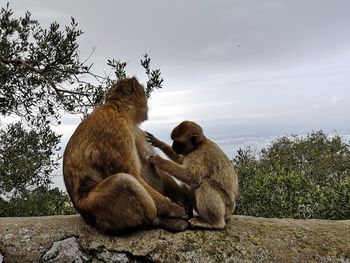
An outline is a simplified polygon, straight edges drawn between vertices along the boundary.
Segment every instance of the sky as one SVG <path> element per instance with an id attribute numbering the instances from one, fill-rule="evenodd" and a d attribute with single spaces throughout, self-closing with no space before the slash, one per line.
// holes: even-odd
<path id="1" fill-rule="evenodd" d="M 107 0 L 91 1 L 77 0 L 73 1 L 31 0 L 11 0 L 10 5 L 18 17 L 27 10 L 45 27 L 55 20 L 62 25 L 68 24 L 71 16 L 75 18 L 85 34 L 79 39 L 81 59 L 87 58 L 94 51 L 88 62 L 94 63 L 93 70 L 97 73 L 109 72 L 106 61 L 113 58 L 128 61 L 127 74 L 136 76 L 143 84 L 147 79 L 139 62 L 144 53 L 150 54 L 152 67 L 161 69 L 164 80 L 164 88 L 153 93 L 149 103 L 149 120 L 142 127 L 164 138 L 169 136 L 171 129 L 178 123 L 186 119 L 198 122 L 210 136 L 246 134 L 262 135 L 302 133 L 320 129 L 342 133 L 350 133 L 350 14 L 350 0 L 321 1 L 309 0 L 219 0 L 215 1 L 199 0 L 179 0 L 175 1 L 159 0 L 138 1 L 134 0 L 125 1 Z M 65 116 L 63 123 L 57 130 L 65 135 L 64 140 L 68 138 L 80 121 L 80 116 Z M 2 7 L 6 1 L 1 0 Z"/>
<path id="2" fill-rule="evenodd" d="M 160 0 L 137 1 L 103 0 L 96 1 L 76 0 L 11 0 L 10 5 L 16 16 L 22 16 L 28 9 L 43 27 L 57 20 L 62 26 L 69 24 L 71 16 L 75 18 L 84 33 L 79 40 L 80 57 L 83 61 L 91 55 L 88 62 L 94 64 L 93 71 L 98 74 L 111 73 L 106 63 L 108 59 L 118 59 L 128 62 L 127 73 L 136 77 L 145 85 L 147 78 L 139 62 L 144 53 L 148 53 L 151 58 L 152 67 L 161 69 L 164 85 L 163 89 L 154 91 L 149 102 L 149 120 L 141 126 L 161 139 L 169 142 L 169 136 L 173 127 L 183 120 L 194 120 L 204 128 L 206 136 L 215 140 L 232 158 L 237 148 L 253 144 L 266 145 L 274 136 L 292 134 L 303 134 L 322 129 L 328 132 L 350 135 L 350 109 L 350 0 L 321 1 L 317 0 L 178 0 L 174 1 Z M 53 128 L 62 136 L 62 150 L 81 120 L 80 116 L 65 115 L 61 125 Z M 60 168 L 53 182 L 64 191 Z M 0 0 L 0 7 L 8 1 Z"/>

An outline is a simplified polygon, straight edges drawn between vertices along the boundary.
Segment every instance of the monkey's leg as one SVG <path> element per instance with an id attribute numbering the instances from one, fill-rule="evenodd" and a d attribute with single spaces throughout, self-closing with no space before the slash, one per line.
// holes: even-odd
<path id="1" fill-rule="evenodd" d="M 149 185 L 140 177 L 136 178 L 153 199 L 156 205 L 157 209 L 157 213 L 159 217 L 171 217 L 176 218 L 187 219 L 188 217 L 184 208 L 181 206 L 169 200 L 164 196 L 155 190 Z"/>
<path id="2" fill-rule="evenodd" d="M 235 211 L 236 205 L 236 196 L 234 196 L 232 203 L 232 205 L 230 206 L 226 206 L 225 217 L 225 221 L 228 222 L 229 222 L 231 218 L 234 211 Z"/>
<path id="3" fill-rule="evenodd" d="M 225 205 L 219 193 L 213 188 L 212 188 L 210 184 L 203 180 L 201 186 L 195 191 L 195 195 L 197 210 L 200 218 L 194 218 L 189 221 L 192 226 L 211 229 L 221 229 L 225 227 Z"/>
<path id="4" fill-rule="evenodd" d="M 225 224 L 217 224 L 209 222 L 201 218 L 197 217 L 196 217 L 189 220 L 190 225 L 195 228 L 213 229 L 223 229 L 225 226 Z"/>
<path id="5" fill-rule="evenodd" d="M 94 226 L 102 232 L 114 232 L 143 225 L 154 225 L 158 224 L 157 209 L 152 198 L 136 179 L 128 174 L 120 173 L 108 177 L 91 190 L 87 197 L 78 202 L 77 207 L 86 221 Z"/>

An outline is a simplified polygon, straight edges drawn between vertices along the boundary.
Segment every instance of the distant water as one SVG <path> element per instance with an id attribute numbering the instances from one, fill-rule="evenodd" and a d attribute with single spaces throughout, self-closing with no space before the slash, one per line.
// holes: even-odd
<path id="1" fill-rule="evenodd" d="M 229 158 L 229 159 L 233 159 L 237 154 L 237 150 L 241 148 L 246 150 L 249 146 L 253 151 L 259 152 L 262 149 L 268 147 L 272 142 L 283 136 L 218 136 L 216 137 L 211 135 L 210 139 L 214 141 L 225 153 Z M 65 192 L 65 188 L 63 180 L 62 172 L 61 167 L 55 171 L 56 176 L 53 177 L 54 185 L 58 187 Z M 350 139 L 350 134 L 342 134 L 341 136 L 344 142 L 349 143 Z M 328 134 L 331 136 L 333 134 Z M 300 136 L 305 136 L 304 134 Z"/>
<path id="2" fill-rule="evenodd" d="M 225 153 L 229 158 L 229 159 L 233 159 L 237 154 L 237 152 L 240 148 L 243 149 L 251 148 L 254 151 L 259 151 L 263 148 L 267 147 L 274 140 L 278 138 L 277 136 L 264 137 L 248 136 L 250 137 L 235 136 L 237 137 L 231 136 L 227 136 L 229 137 L 223 137 L 211 138 Z"/>
<path id="3" fill-rule="evenodd" d="M 219 146 L 231 160 L 237 155 L 237 150 L 242 149 L 247 149 L 248 147 L 252 150 L 258 152 L 267 147 L 271 145 L 274 141 L 283 136 L 229 136 L 225 137 L 213 137 L 211 138 L 214 142 L 218 144 Z M 350 139 L 350 134 L 340 135 L 345 143 L 349 143 Z M 305 136 L 304 134 L 299 136 Z M 332 134 L 329 135 L 332 136 Z"/>

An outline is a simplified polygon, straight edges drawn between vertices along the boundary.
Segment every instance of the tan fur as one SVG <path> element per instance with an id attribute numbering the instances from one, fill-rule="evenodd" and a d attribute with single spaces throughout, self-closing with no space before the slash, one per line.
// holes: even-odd
<path id="1" fill-rule="evenodd" d="M 231 162 L 221 149 L 213 142 L 205 137 L 201 127 L 194 122 L 184 121 L 173 129 L 171 136 L 173 140 L 173 145 L 172 147 L 160 141 L 150 134 L 148 134 L 148 140 L 152 145 L 161 149 L 172 161 L 166 160 L 158 156 L 150 157 L 150 162 L 162 170 L 168 173 L 183 182 L 187 184 L 188 195 L 192 199 L 193 205 L 200 217 L 189 220 L 191 225 L 197 227 L 220 229 L 225 227 L 226 222 L 232 214 L 235 208 L 235 204 L 238 193 L 238 179 Z"/>
<path id="2" fill-rule="evenodd" d="M 81 122 L 72 136 L 65 150 L 63 162 L 63 173 L 67 190 L 74 205 L 86 222 L 104 232 L 115 232 L 144 225 L 161 226 L 173 230 L 182 230 L 187 226 L 185 210 L 180 206 L 170 201 L 162 194 L 168 186 L 170 192 L 177 192 L 180 196 L 181 190 L 177 184 L 173 185 L 166 184 L 170 179 L 164 174 L 159 174 L 156 169 L 149 164 L 148 157 L 153 151 L 146 141 L 145 133 L 137 126 L 147 118 L 147 100 L 143 88 L 134 77 L 123 80 L 112 86 L 107 95 L 105 103 L 100 107 L 96 109 L 85 119 Z"/>

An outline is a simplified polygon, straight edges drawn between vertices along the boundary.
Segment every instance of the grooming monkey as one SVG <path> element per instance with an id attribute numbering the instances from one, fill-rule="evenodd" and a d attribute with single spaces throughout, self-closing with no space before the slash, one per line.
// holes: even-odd
<path id="1" fill-rule="evenodd" d="M 147 140 L 154 146 L 162 150 L 172 161 L 163 159 L 159 156 L 151 156 L 149 161 L 157 167 L 173 176 L 187 185 L 187 191 L 193 206 L 199 216 L 194 218 L 190 219 L 190 224 L 195 227 L 214 229 L 223 229 L 235 209 L 235 204 L 238 193 L 238 179 L 231 162 L 221 149 L 213 142 L 205 137 L 201 127 L 195 123 L 190 121 L 184 121 L 172 130 L 171 137 L 173 141 L 172 147 L 157 139 L 152 134 L 148 133 Z"/>
<path id="2" fill-rule="evenodd" d="M 96 109 L 86 118 L 79 125 L 66 146 L 63 159 L 63 171 L 65 184 L 70 197 L 75 207 L 87 223 L 93 226 L 102 232 L 113 233 L 131 228 L 147 225 L 152 226 L 157 226 L 176 231 L 185 229 L 188 225 L 186 212 L 183 207 L 170 201 L 165 194 L 177 201 L 182 201 L 181 190 L 174 180 L 163 173 L 159 173 L 157 169 L 148 162 L 148 156 L 154 152 L 146 140 L 145 133 L 137 126 L 147 119 L 148 108 L 144 88 L 135 78 L 127 78 L 119 81 L 111 87 L 106 96 L 105 103 Z"/>

